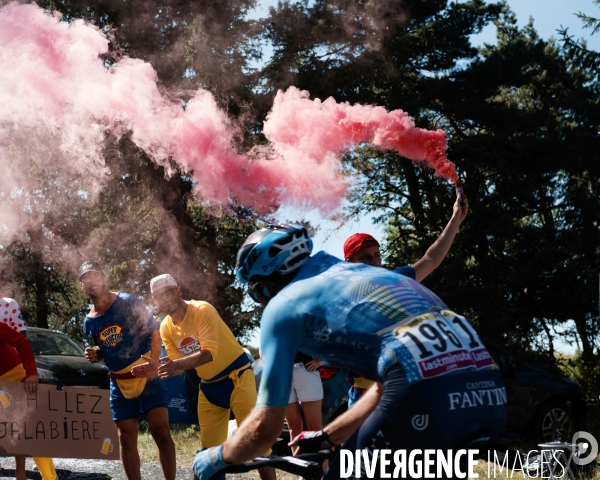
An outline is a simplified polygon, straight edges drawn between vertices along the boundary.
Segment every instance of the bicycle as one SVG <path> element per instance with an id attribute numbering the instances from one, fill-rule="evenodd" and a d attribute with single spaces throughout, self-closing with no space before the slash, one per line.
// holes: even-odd
<path id="1" fill-rule="evenodd" d="M 306 480 L 320 480 L 323 475 L 322 463 L 326 460 L 331 460 L 338 450 L 326 449 L 317 452 L 305 453 L 293 456 L 258 457 L 252 461 L 244 463 L 230 465 L 220 471 L 211 478 L 211 480 L 218 480 L 222 474 L 245 473 L 265 467 L 270 467 L 300 476 Z M 486 454 L 489 449 L 490 451 L 518 440 L 518 436 L 507 434 L 500 435 L 480 435 L 464 443 L 461 449 L 480 449 L 480 453 L 479 458 L 487 458 Z M 198 479 L 194 474 L 194 480 Z"/>

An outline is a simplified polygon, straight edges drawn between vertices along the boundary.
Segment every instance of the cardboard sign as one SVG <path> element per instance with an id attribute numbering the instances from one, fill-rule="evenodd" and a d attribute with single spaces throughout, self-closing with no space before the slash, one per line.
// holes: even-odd
<path id="1" fill-rule="evenodd" d="M 29 456 L 94 459 L 120 459 L 117 429 L 112 419 L 109 403 L 109 390 L 65 387 L 59 392 L 55 386 L 38 384 L 37 394 L 28 395 L 21 382 L 0 381 L 0 456 L 24 455 Z"/>

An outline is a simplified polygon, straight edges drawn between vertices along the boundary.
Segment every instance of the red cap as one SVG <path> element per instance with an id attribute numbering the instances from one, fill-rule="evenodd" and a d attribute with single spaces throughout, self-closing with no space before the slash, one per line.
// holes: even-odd
<path id="1" fill-rule="evenodd" d="M 345 241 L 344 246 L 344 259 L 346 260 L 350 257 L 359 252 L 367 248 L 375 246 L 379 246 L 379 244 L 375 238 L 369 234 L 361 233 L 357 233 L 352 235 Z"/>

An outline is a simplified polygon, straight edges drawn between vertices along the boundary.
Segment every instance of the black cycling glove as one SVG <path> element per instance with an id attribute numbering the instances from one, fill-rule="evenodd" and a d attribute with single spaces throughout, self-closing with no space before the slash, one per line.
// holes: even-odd
<path id="1" fill-rule="evenodd" d="M 322 430 L 318 431 L 302 431 L 294 440 L 298 445 L 300 449 L 300 453 L 308 453 L 317 452 L 326 449 L 332 449 L 336 446 L 329 440 L 328 434 Z"/>

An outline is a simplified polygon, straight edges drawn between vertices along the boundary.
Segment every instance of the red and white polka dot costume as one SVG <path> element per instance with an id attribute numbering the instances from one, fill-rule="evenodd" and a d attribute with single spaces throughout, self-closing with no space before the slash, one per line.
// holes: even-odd
<path id="1" fill-rule="evenodd" d="M 18 332 L 26 330 L 26 326 L 21 313 L 18 303 L 14 299 L 5 297 L 0 297 L 0 322 Z"/>

